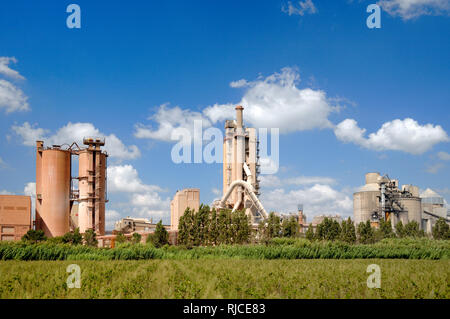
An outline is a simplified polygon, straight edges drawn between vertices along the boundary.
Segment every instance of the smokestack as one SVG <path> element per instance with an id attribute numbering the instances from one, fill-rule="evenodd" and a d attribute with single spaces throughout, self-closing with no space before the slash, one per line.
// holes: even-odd
<path id="1" fill-rule="evenodd" d="M 235 107 L 236 111 L 236 116 L 237 124 L 237 128 L 242 128 L 243 126 L 243 109 L 245 109 L 241 106 L 239 105 Z"/>

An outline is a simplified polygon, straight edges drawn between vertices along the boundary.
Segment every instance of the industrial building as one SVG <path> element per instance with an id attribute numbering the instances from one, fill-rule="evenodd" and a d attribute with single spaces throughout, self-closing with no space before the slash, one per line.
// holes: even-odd
<path id="1" fill-rule="evenodd" d="M 114 231 L 119 232 L 125 234 L 129 234 L 134 232 L 143 233 L 148 232 L 152 232 L 156 229 L 156 225 L 153 220 L 149 220 L 145 218 L 133 218 L 128 216 L 127 218 L 123 218 L 120 220 L 115 222 Z M 168 225 L 164 225 L 166 229 L 170 226 Z"/>
<path id="2" fill-rule="evenodd" d="M 0 195 L 0 240 L 10 241 L 14 240 L 18 240 L 30 230 L 32 226 L 31 207 L 31 199 L 29 196 L 7 195 Z"/>
<path id="3" fill-rule="evenodd" d="M 266 218 L 267 214 L 263 206 L 258 199 L 260 186 L 258 177 L 259 173 L 259 143 L 255 128 L 248 128 L 244 127 L 243 118 L 243 106 L 236 106 L 236 120 L 227 120 L 225 123 L 225 136 L 223 146 L 223 198 L 212 205 L 217 208 L 229 208 L 234 211 L 244 209 L 247 215 L 251 217 L 253 224 L 257 223 L 262 218 Z"/>
<path id="4" fill-rule="evenodd" d="M 404 224 L 412 221 L 416 221 L 421 229 L 431 234 L 431 230 L 438 218 L 447 218 L 447 210 L 445 207 L 443 198 L 433 191 L 429 189 L 420 195 L 418 186 L 410 185 L 402 185 L 401 190 L 399 187 L 399 180 L 391 179 L 386 175 L 382 176 L 378 173 L 367 173 L 365 177 L 366 181 L 365 185 L 361 187 L 359 191 L 354 193 L 354 220 L 356 225 L 362 222 L 371 221 L 372 225 L 376 227 L 378 226 L 380 219 L 390 220 L 393 227 L 400 221 Z"/>
<path id="5" fill-rule="evenodd" d="M 82 233 L 89 229 L 93 230 L 99 235 L 105 235 L 105 205 L 107 201 L 106 188 L 106 180 L 107 154 L 100 149 L 105 143 L 104 139 L 94 138 L 84 138 L 83 143 L 88 147 L 80 148 L 75 142 L 70 145 L 66 144 L 67 149 L 60 145 L 54 145 L 50 147 L 44 147 L 44 141 L 36 141 L 36 203 L 35 228 L 43 231 L 47 237 L 61 236 L 78 227 Z M 72 156 L 78 156 L 78 177 L 72 177 Z M 78 184 L 78 188 L 74 188 L 74 184 Z"/>
<path id="6" fill-rule="evenodd" d="M 187 207 L 197 212 L 200 206 L 200 190 L 196 188 L 190 188 L 188 189 L 184 189 L 180 191 L 177 191 L 173 199 L 170 204 L 171 217 L 171 221 L 170 230 L 178 230 L 179 220 L 184 213 Z"/>

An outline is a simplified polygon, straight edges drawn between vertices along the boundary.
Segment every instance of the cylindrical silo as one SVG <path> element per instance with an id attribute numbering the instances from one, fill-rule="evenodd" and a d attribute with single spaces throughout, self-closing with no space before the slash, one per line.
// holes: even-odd
<path id="1" fill-rule="evenodd" d="M 356 225 L 362 222 L 366 222 L 367 220 L 371 220 L 372 213 L 379 211 L 379 203 L 378 196 L 380 196 L 380 192 L 377 190 L 370 190 L 366 191 L 361 191 L 354 194 L 354 220 Z"/>
<path id="2" fill-rule="evenodd" d="M 378 183 L 378 178 L 380 177 L 380 173 L 374 172 L 370 173 L 365 174 L 366 184 L 371 184 Z"/>
<path id="3" fill-rule="evenodd" d="M 37 172 L 36 184 L 37 183 L 36 228 L 44 231 L 46 236 L 50 237 L 61 236 L 69 231 L 70 205 L 71 169 L 71 155 L 70 151 L 62 150 L 57 147 L 50 149 L 44 149 L 42 144 L 38 145 Z"/>
<path id="4" fill-rule="evenodd" d="M 404 224 L 408 222 L 415 221 L 419 224 L 419 227 L 421 227 L 421 213 L 422 215 L 421 199 L 417 197 L 404 197 L 399 199 L 401 206 L 402 206 L 404 211 L 400 214 L 400 218 Z"/>

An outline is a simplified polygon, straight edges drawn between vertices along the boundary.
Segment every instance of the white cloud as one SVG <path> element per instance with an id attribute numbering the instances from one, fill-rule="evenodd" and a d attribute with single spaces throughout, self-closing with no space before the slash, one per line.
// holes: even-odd
<path id="1" fill-rule="evenodd" d="M 24 188 L 24 195 L 28 196 L 35 197 L 36 191 L 36 183 L 34 182 L 30 182 L 26 184 Z"/>
<path id="2" fill-rule="evenodd" d="M 176 136 L 183 135 L 184 131 L 188 130 L 193 137 L 194 125 L 194 120 L 202 121 L 203 128 L 211 127 L 211 122 L 201 114 L 201 113 L 189 110 L 184 110 L 177 106 L 171 108 L 166 104 L 162 104 L 159 108 L 155 115 L 151 116 L 149 119 L 157 122 L 159 127 L 155 128 L 141 124 L 137 124 L 135 128 L 135 136 L 138 138 L 143 138 L 159 140 L 167 142 L 177 140 L 172 138 L 172 136 Z"/>
<path id="3" fill-rule="evenodd" d="M 280 73 L 275 73 L 265 78 L 261 78 L 255 81 L 246 82 L 244 86 L 247 90 L 239 104 L 245 108 L 244 113 L 245 122 L 257 128 L 279 128 L 281 133 L 286 133 L 314 129 L 330 128 L 333 126 L 328 119 L 330 113 L 337 111 L 338 107 L 332 106 L 324 91 L 307 88 L 300 89 L 296 86 L 300 80 L 299 72 L 292 68 L 283 68 Z M 206 108 L 203 113 L 214 122 L 234 118 L 234 104 L 227 104 L 225 105 L 216 105 Z"/>
<path id="4" fill-rule="evenodd" d="M 15 194 L 6 190 L 0 190 L 0 195 L 13 195 Z"/>
<path id="5" fill-rule="evenodd" d="M 218 196 L 222 195 L 222 191 L 220 189 L 216 188 L 212 188 L 211 192 L 215 195 Z"/>
<path id="6" fill-rule="evenodd" d="M 105 144 L 104 148 L 110 156 L 121 160 L 124 159 L 134 159 L 140 157 L 140 151 L 136 145 L 126 146 L 116 135 L 112 134 L 107 135 L 101 132 L 90 123 L 70 123 L 60 128 L 54 135 L 49 135 L 49 130 L 37 127 L 36 125 L 30 125 L 27 121 L 21 126 L 14 125 L 12 128 L 14 132 L 22 137 L 24 145 L 31 146 L 35 146 L 36 140 L 43 140 L 46 145 L 50 145 L 57 144 L 57 145 L 68 144 L 75 142 L 81 147 L 84 146 L 82 142 L 84 137 L 96 137 L 105 138 Z"/>
<path id="7" fill-rule="evenodd" d="M 28 102 L 28 97 L 24 94 L 22 90 L 13 85 L 11 82 L 1 79 L 0 80 L 0 109 L 4 109 L 7 114 L 18 111 L 26 111 L 30 110 Z"/>
<path id="8" fill-rule="evenodd" d="M 28 98 L 21 89 L 17 87 L 9 81 L 0 78 L 0 109 L 4 109 L 7 114 L 18 111 L 26 111 L 30 110 L 28 102 Z M 1 75 L 17 80 L 24 80 L 25 78 L 21 75 L 17 71 L 10 68 L 9 65 L 11 63 L 15 63 L 18 61 L 13 57 L 0 57 L 0 75 Z"/>
<path id="9" fill-rule="evenodd" d="M 427 172 L 433 174 L 437 174 L 441 169 L 445 167 L 445 165 L 441 163 L 437 163 L 432 165 L 427 166 L 426 171 Z"/>
<path id="10" fill-rule="evenodd" d="M 261 175 L 260 177 L 261 183 L 261 187 L 269 188 L 273 188 L 285 186 L 291 186 L 293 185 L 298 186 L 302 186 L 318 184 L 327 185 L 331 185 L 336 183 L 335 179 L 329 177 L 311 176 L 300 176 L 285 178 L 280 178 L 275 175 Z"/>
<path id="11" fill-rule="evenodd" d="M 438 154 L 437 154 L 439 159 L 445 161 L 450 161 L 450 154 L 445 152 L 438 152 Z"/>
<path id="12" fill-rule="evenodd" d="M 312 0 L 306 0 L 304 1 L 299 1 L 298 3 L 298 7 L 297 7 L 291 3 L 293 2 L 288 1 L 288 5 L 283 5 L 282 8 L 282 12 L 287 13 L 289 16 L 294 15 L 298 15 L 302 16 L 306 13 L 313 14 L 317 13 L 317 10 Z"/>
<path id="13" fill-rule="evenodd" d="M 421 125 L 416 121 L 409 118 L 402 120 L 398 119 L 384 123 L 380 129 L 375 133 L 370 133 L 368 139 L 364 136 L 367 130 L 359 128 L 357 122 L 353 119 L 347 119 L 338 124 L 335 128 L 335 134 L 338 139 L 344 142 L 351 142 L 366 148 L 378 151 L 391 150 L 402 151 L 413 154 L 421 154 L 431 149 L 436 144 L 443 142 L 447 142 L 450 140 L 447 134 L 441 126 L 429 124 Z"/>
<path id="14" fill-rule="evenodd" d="M 17 61 L 15 57 L 0 57 L 0 74 L 2 74 L 8 77 L 15 79 L 24 80 L 25 78 L 21 75 L 17 71 L 10 68 L 9 65 L 12 61 L 12 63 L 17 63 Z"/>
<path id="15" fill-rule="evenodd" d="M 235 118 L 235 106 L 239 104 L 245 107 L 244 118 L 247 125 L 259 128 L 279 128 L 281 133 L 315 129 L 330 128 L 334 127 L 327 117 L 333 112 L 339 111 L 339 106 L 332 106 L 332 99 L 328 99 L 324 91 L 307 88 L 301 89 L 297 87 L 300 77 L 296 69 L 284 67 L 280 73 L 275 73 L 265 78 L 260 78 L 254 81 L 241 80 L 230 83 L 232 87 L 245 88 L 245 93 L 239 103 L 216 104 L 206 107 L 202 112 L 198 112 L 176 106 L 171 108 L 167 104 L 161 105 L 155 115 L 149 118 L 156 123 L 156 127 L 148 126 L 141 124 L 136 124 L 135 136 L 139 138 L 146 138 L 164 141 L 172 141 L 172 134 L 188 130 L 192 135 L 194 120 L 201 120 L 205 129 L 222 121 Z"/>
<path id="16" fill-rule="evenodd" d="M 282 188 L 278 188 L 271 190 L 265 190 L 261 196 L 261 200 L 267 211 L 283 212 L 283 213 L 296 211 L 298 204 L 303 204 L 305 213 L 308 217 L 308 221 L 311 221 L 313 216 L 324 214 L 339 214 L 343 216 L 351 216 L 353 211 L 353 202 L 349 195 L 342 191 L 335 190 L 329 185 L 316 184 L 312 186 L 288 191 Z"/>
<path id="17" fill-rule="evenodd" d="M 108 191 L 113 192 L 135 193 L 151 191 L 163 191 L 159 186 L 151 185 L 145 185 L 139 177 L 137 170 L 131 165 L 117 165 L 115 166 L 110 166 L 107 168 L 108 178 Z"/>
<path id="18" fill-rule="evenodd" d="M 130 165 L 119 165 L 108 167 L 108 191 L 112 193 L 124 193 L 128 194 L 128 202 L 126 204 L 128 215 L 144 217 L 155 217 L 166 218 L 169 216 L 170 206 L 170 197 L 163 198 L 160 193 L 166 191 L 156 185 L 149 185 L 144 183 L 140 178 L 136 169 Z"/>
<path id="19" fill-rule="evenodd" d="M 382 0 L 377 3 L 387 12 L 393 16 L 399 16 L 405 20 L 411 19 L 423 15 L 448 15 L 450 12 L 450 0 Z"/>

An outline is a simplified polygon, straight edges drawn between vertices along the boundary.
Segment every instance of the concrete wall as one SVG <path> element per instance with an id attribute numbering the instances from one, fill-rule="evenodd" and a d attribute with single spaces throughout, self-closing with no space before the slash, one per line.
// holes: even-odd
<path id="1" fill-rule="evenodd" d="M 22 236 L 26 234 L 27 231 L 31 229 L 31 198 L 28 196 L 6 195 L 0 195 L 0 240 L 20 240 Z"/>

